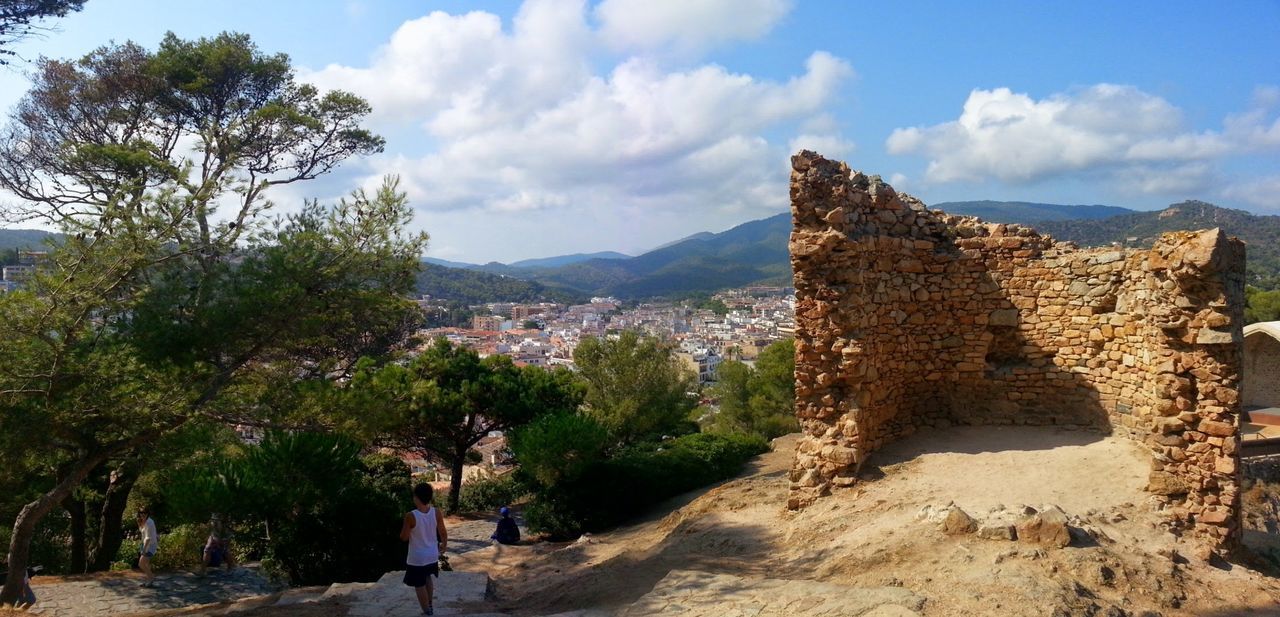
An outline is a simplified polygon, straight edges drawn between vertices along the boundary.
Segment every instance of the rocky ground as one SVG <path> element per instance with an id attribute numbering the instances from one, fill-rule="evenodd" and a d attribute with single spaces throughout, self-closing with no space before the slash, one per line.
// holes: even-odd
<path id="1" fill-rule="evenodd" d="M 630 526 L 570 543 L 484 547 L 451 560 L 457 570 L 488 575 L 489 593 L 462 597 L 436 614 L 479 615 L 571 616 L 680 614 L 689 617 L 747 615 L 909 617 L 954 617 L 974 615 L 1150 617 L 1256 615 L 1280 615 L 1280 580 L 1255 568 L 1268 568 L 1268 560 L 1246 553 L 1238 563 L 1206 563 L 1164 528 L 1142 489 L 1149 466 L 1137 443 L 1087 432 L 1040 428 L 986 427 L 927 431 L 878 452 L 857 487 L 841 491 L 800 512 L 784 509 L 793 440 L 785 439 L 736 479 L 664 504 Z M 237 608 L 254 617 L 332 617 L 373 614 L 414 614 L 407 591 L 393 584 L 376 591 L 320 595 L 323 590 L 297 591 L 288 605 L 275 605 L 279 599 L 183 614 L 214 614 Z M 1276 504 L 1265 486 L 1250 497 L 1251 543 L 1260 552 L 1280 536 L 1264 531 Z"/>
<path id="2" fill-rule="evenodd" d="M 891 588 L 910 592 L 904 601 L 874 607 L 883 614 L 942 616 L 976 615 L 1214 615 L 1275 614 L 1280 608 L 1280 581 L 1243 565 L 1201 562 L 1161 526 L 1142 489 L 1148 468 L 1138 444 L 1086 432 L 1051 429 L 982 427 L 928 431 L 878 452 L 859 487 L 839 492 L 798 513 L 784 510 L 791 453 L 787 442 L 761 458 L 742 477 L 667 507 L 648 521 L 569 545 L 485 549 L 457 559 L 457 567 L 487 571 L 495 583 L 495 599 L 474 609 L 536 616 L 592 606 L 627 615 L 676 582 L 663 579 L 681 571 L 737 577 L 740 583 L 698 598 L 685 594 L 680 607 L 704 606 L 685 615 L 717 615 L 715 605 L 749 597 L 761 602 L 759 614 L 823 614 L 821 607 L 789 606 L 784 596 L 751 591 L 792 581 L 830 585 L 863 595 Z M 976 528 L 1019 522 L 1027 504 L 1043 515 L 1043 530 L 1032 530 L 1040 542 L 1012 541 L 989 531 L 981 538 Z M 974 532 L 944 533 L 952 503 L 973 519 Z M 1060 547 L 1051 526 L 1058 510 L 1067 525 L 1069 546 Z"/>

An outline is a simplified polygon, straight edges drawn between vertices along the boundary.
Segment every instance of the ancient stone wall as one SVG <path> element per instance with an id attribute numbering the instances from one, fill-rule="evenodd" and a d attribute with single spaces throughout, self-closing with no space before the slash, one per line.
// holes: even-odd
<path id="1" fill-rule="evenodd" d="M 926 426 L 965 424 L 1073 425 L 1121 432 L 1150 446 L 1154 457 L 1150 487 L 1174 526 L 1223 548 L 1239 536 L 1238 391 L 1243 294 L 1243 244 L 1215 230 L 1167 234 L 1150 250 L 1081 250 L 1017 225 L 990 224 L 929 209 L 913 197 L 897 194 L 889 185 L 807 151 L 794 156 L 791 190 L 794 229 L 790 243 L 797 298 L 797 414 L 804 430 L 792 475 L 791 508 L 802 507 L 835 488 L 854 484 L 860 465 L 882 445 Z"/>

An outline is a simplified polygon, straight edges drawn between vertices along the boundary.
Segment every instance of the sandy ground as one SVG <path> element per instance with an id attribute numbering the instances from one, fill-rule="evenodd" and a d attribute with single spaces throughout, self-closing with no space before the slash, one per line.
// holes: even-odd
<path id="1" fill-rule="evenodd" d="M 618 609 L 637 600 L 669 572 L 676 569 L 783 579 L 803 579 L 857 586 L 902 586 L 928 598 L 923 614 L 941 616 L 985 614 L 1022 615 L 1085 614 L 1116 606 L 1133 615 L 1152 610 L 1164 615 L 1276 614 L 1280 599 L 1280 582 L 1240 566 L 1217 567 L 1171 559 L 1172 550 L 1190 551 L 1157 527 L 1141 487 L 1148 467 L 1140 447 L 1124 439 L 1086 432 L 1036 428 L 960 428 L 920 433 L 879 453 L 870 463 L 860 486 L 842 491 L 797 514 L 783 509 L 792 444 L 788 440 L 757 460 L 742 476 L 695 496 L 691 494 L 657 508 L 649 520 L 569 545 L 488 548 L 458 558 L 456 567 L 488 570 L 495 583 L 496 601 L 474 608 L 534 616 L 589 607 Z M 997 506 L 1057 504 L 1096 535 L 1067 548 L 1043 550 L 1015 542 L 944 536 L 933 524 L 916 518 L 922 506 L 942 506 L 953 501 L 977 517 Z"/>

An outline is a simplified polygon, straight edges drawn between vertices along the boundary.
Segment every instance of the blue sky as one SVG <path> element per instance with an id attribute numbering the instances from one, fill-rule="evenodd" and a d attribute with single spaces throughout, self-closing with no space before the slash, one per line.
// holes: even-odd
<path id="1" fill-rule="evenodd" d="M 697 231 L 716 231 L 787 209 L 787 157 L 795 148 L 809 147 L 885 178 L 930 203 L 968 198 L 1109 204 L 1152 210 L 1188 198 L 1280 215 L 1280 2 L 1104 2 L 868 3 L 791 0 L 557 0 L 499 1 L 317 0 L 306 2 L 89 0 L 84 11 L 59 21 L 60 31 L 20 46 L 23 56 L 75 57 L 113 39 L 153 46 L 169 29 L 186 38 L 230 30 L 248 32 L 266 51 L 289 53 L 302 78 L 325 88 L 351 89 L 374 103 L 373 127 L 389 139 L 385 154 L 349 163 L 329 177 L 272 196 L 286 209 L 306 196 L 332 198 L 397 173 L 419 212 L 415 224 L 432 233 L 431 256 L 467 261 L 506 261 L 580 251 L 617 250 L 634 254 Z M 0 105 L 8 109 L 26 87 L 20 72 L 0 72 Z"/>

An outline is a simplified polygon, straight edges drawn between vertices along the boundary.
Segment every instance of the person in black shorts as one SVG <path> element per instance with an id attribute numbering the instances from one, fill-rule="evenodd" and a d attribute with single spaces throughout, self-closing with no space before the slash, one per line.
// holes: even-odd
<path id="1" fill-rule="evenodd" d="M 405 514 L 399 539 L 409 543 L 406 561 L 406 570 L 403 582 L 414 589 L 417 599 L 425 615 L 434 615 L 433 604 L 434 585 L 431 577 L 439 577 L 439 560 L 447 546 L 447 533 L 443 516 L 439 510 L 432 505 L 433 491 L 429 484 L 421 483 L 413 488 L 414 509 Z"/>

